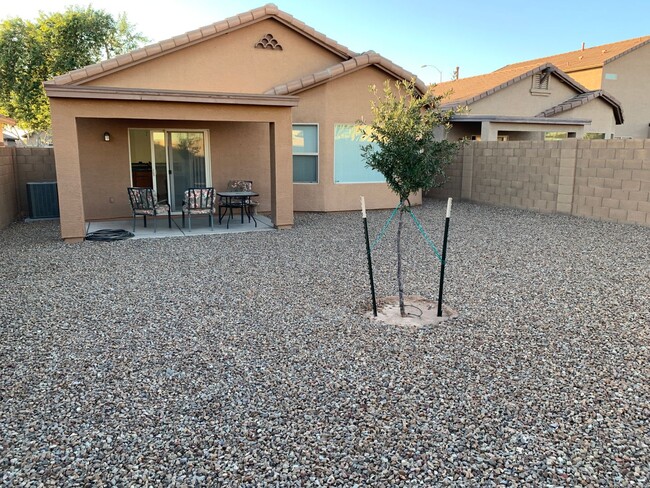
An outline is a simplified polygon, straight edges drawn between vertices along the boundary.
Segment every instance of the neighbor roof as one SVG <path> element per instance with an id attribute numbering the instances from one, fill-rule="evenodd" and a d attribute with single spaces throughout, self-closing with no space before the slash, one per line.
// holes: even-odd
<path id="1" fill-rule="evenodd" d="M 613 96 L 602 90 L 595 90 L 579 94 L 567 100 L 536 115 L 536 117 L 551 117 L 558 114 L 581 106 L 597 98 L 601 98 L 607 103 L 613 107 L 616 121 L 619 125 L 623 123 L 623 113 L 620 104 Z"/>
<path id="2" fill-rule="evenodd" d="M 436 95 L 443 95 L 450 92 L 449 98 L 443 101 L 443 108 L 468 105 L 493 94 L 498 91 L 545 70 L 550 69 L 553 74 L 580 93 L 588 91 L 585 87 L 580 84 L 550 63 L 543 63 L 532 68 L 528 66 L 523 66 L 506 71 L 497 71 L 487 74 L 440 83 L 434 86 L 433 90 Z"/>
<path id="3" fill-rule="evenodd" d="M 16 123 L 14 119 L 8 117 L 1 114 L 0 115 L 0 124 L 15 125 L 15 123 Z"/>
<path id="4" fill-rule="evenodd" d="M 530 68 L 545 63 L 551 63 L 567 73 L 593 68 L 601 67 L 608 62 L 642 46 L 650 42 L 650 36 L 641 37 L 593 47 L 535 59 L 507 65 L 497 71 L 504 71 L 529 67 Z"/>

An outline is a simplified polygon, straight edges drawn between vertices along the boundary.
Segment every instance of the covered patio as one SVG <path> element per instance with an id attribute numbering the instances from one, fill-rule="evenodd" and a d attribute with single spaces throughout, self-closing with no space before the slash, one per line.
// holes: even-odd
<path id="1" fill-rule="evenodd" d="M 148 130 L 165 136 L 182 131 L 204 134 L 205 152 L 204 186 L 225 189 L 228 179 L 253 179 L 260 197 L 260 210 L 270 216 L 269 221 L 274 228 L 287 228 L 293 226 L 293 193 L 291 139 L 291 108 L 298 104 L 297 97 L 288 96 L 210 93 L 74 86 L 47 86 L 47 93 L 51 100 L 53 129 L 57 142 L 55 150 L 61 219 L 61 236 L 67 243 L 83 240 L 88 230 L 87 221 L 129 220 L 131 213 L 126 190 L 129 186 L 138 186 L 132 172 L 133 130 Z M 169 180 L 178 169 L 168 161 L 159 173 Z M 162 234 L 167 227 L 166 222 L 157 229 Z M 177 224 L 178 232 L 184 233 Z"/>

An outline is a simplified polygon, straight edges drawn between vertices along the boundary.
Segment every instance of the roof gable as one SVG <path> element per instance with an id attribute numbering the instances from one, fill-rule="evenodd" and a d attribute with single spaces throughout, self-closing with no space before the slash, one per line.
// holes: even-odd
<path id="1" fill-rule="evenodd" d="M 369 51 L 345 61 L 338 63 L 323 70 L 298 79 L 292 80 L 287 83 L 276 86 L 265 92 L 265 94 L 274 95 L 283 95 L 296 94 L 332 80 L 370 66 L 374 66 L 382 70 L 393 77 L 397 79 L 409 80 L 414 79 L 416 88 L 420 93 L 424 94 L 427 89 L 425 84 L 411 73 L 396 65 L 377 53 Z"/>
<path id="2" fill-rule="evenodd" d="M 273 3 L 267 5 L 160 42 L 152 44 L 125 54 L 58 76 L 45 82 L 46 85 L 80 85 L 122 70 L 223 35 L 264 20 L 272 18 L 317 44 L 342 59 L 350 59 L 358 54 L 352 51 L 290 15 L 280 10 Z"/>
<path id="3" fill-rule="evenodd" d="M 617 42 L 540 58 L 507 65 L 497 71 L 505 71 L 514 69 L 529 68 L 546 63 L 551 63 L 567 73 L 593 68 L 598 68 L 618 57 L 622 56 L 650 42 L 650 36 L 646 36 Z"/>
<path id="4" fill-rule="evenodd" d="M 443 107 L 449 107 L 469 105 L 491 95 L 510 86 L 545 70 L 549 70 L 552 76 L 556 76 L 580 94 L 588 90 L 549 62 L 532 68 L 525 66 L 505 71 L 497 71 L 483 75 L 455 80 L 438 84 L 433 87 L 434 93 L 439 96 L 451 92 L 448 100 L 443 100 Z"/>
<path id="5" fill-rule="evenodd" d="M 576 108 L 584 105 L 594 100 L 599 98 L 612 107 L 617 126 L 624 122 L 622 109 L 619 102 L 612 96 L 602 90 L 595 90 L 579 94 L 555 106 L 545 110 L 536 115 L 536 117 L 552 117 L 556 115 Z"/>

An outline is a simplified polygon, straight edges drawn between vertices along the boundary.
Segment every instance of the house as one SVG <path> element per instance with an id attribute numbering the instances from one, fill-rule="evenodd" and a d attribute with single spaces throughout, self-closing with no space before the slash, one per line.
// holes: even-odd
<path id="1" fill-rule="evenodd" d="M 625 115 L 625 122 L 615 128 L 615 137 L 632 138 L 648 138 L 650 134 L 650 93 L 647 89 L 647 80 L 650 75 L 650 35 L 618 42 L 587 48 L 583 45 L 579 50 L 504 66 L 498 71 L 509 71 L 515 69 L 530 69 L 545 63 L 551 63 L 589 90 L 602 90 L 616 98 L 620 103 Z"/>
<path id="2" fill-rule="evenodd" d="M 9 143 L 12 139 L 10 134 L 5 134 L 3 128 L 4 130 L 4 125 L 15 125 L 15 121 L 7 116 L 0 114 L 0 134 L 3 134 L 3 136 L 0 140 L 0 146 L 10 145 Z"/>
<path id="3" fill-rule="evenodd" d="M 612 95 L 602 90 L 588 90 L 553 64 L 544 63 L 538 65 L 513 67 L 478 76 L 458 79 L 436 85 L 432 88 L 436 95 L 447 95 L 442 102 L 442 109 L 466 108 L 466 112 L 454 115 L 452 119 L 453 126 L 448 136 L 452 139 L 467 138 L 486 141 L 507 140 L 542 140 L 550 133 L 558 136 L 573 137 L 612 138 L 616 125 L 623 123 L 623 115 L 620 104 Z"/>
<path id="4" fill-rule="evenodd" d="M 204 185 L 224 189 L 230 179 L 252 180 L 260 198 L 260 212 L 268 212 L 277 229 L 293 226 L 293 211 L 332 211 L 357 209 L 361 193 L 371 209 L 391 207 L 398 201 L 379 174 L 366 168 L 360 156 L 360 142 L 351 127 L 360 117 L 371 118 L 369 85 L 414 78 L 412 74 L 373 52 L 355 53 L 271 4 L 94 65 L 59 76 L 44 83 L 50 99 L 63 240 L 73 242 L 84 238 L 84 222 L 131 216 L 126 188 L 133 185 L 154 186 L 160 198 L 167 198 L 175 211 L 180 210 L 183 192 L 187 187 Z M 423 82 L 416 79 L 416 86 L 422 94 L 427 89 Z"/>

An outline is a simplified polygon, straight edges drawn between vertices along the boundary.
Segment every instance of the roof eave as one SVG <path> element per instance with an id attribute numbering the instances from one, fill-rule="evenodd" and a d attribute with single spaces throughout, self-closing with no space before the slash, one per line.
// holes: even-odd
<path id="1" fill-rule="evenodd" d="M 85 99 L 104 100 L 119 100 L 164 102 L 199 103 L 237 105 L 246 105 L 292 107 L 298 106 L 299 98 L 292 96 L 233 93 L 203 92 L 167 90 L 136 89 L 126 88 L 71 86 L 45 85 L 46 95 L 51 98 Z"/>

